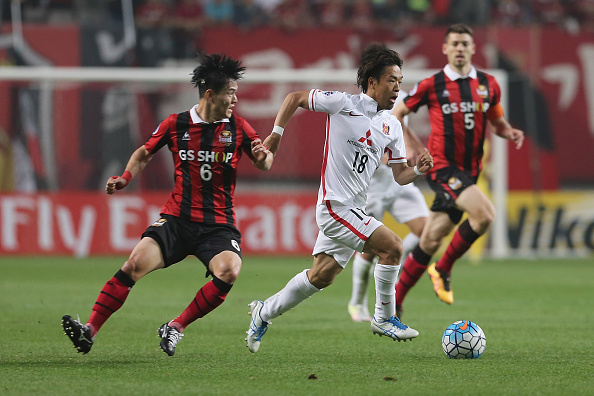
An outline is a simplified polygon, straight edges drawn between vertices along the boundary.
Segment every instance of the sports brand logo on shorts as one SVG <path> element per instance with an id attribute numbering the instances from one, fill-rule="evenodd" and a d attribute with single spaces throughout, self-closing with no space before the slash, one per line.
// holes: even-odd
<path id="1" fill-rule="evenodd" d="M 461 180 L 455 177 L 451 177 L 448 181 L 448 185 L 452 190 L 456 190 L 463 186 Z"/>
<path id="2" fill-rule="evenodd" d="M 227 146 L 231 145 L 232 143 L 232 134 L 230 131 L 226 130 L 225 130 L 221 132 L 220 133 L 219 138 L 219 142 L 224 145 Z"/>
<path id="3" fill-rule="evenodd" d="M 384 134 L 389 136 L 390 130 L 390 126 L 385 123 L 383 123 L 382 126 L 382 131 Z"/>
<path id="4" fill-rule="evenodd" d="M 231 243 L 234 248 L 239 252 L 241 251 L 239 244 L 236 240 L 231 240 Z"/>
<path id="5" fill-rule="evenodd" d="M 160 218 L 160 219 L 154 222 L 151 226 L 159 227 L 163 225 L 167 222 L 167 220 L 163 218 Z"/>

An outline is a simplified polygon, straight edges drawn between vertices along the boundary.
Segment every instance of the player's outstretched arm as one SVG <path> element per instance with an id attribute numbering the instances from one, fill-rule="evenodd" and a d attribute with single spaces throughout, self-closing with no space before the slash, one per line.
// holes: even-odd
<path id="1" fill-rule="evenodd" d="M 277 114 L 272 132 L 264 141 L 264 146 L 270 150 L 275 156 L 279 148 L 281 138 L 285 127 L 295 112 L 299 107 L 309 109 L 308 101 L 309 91 L 296 91 L 287 95 Z"/>
<path id="2" fill-rule="evenodd" d="M 121 176 L 111 176 L 106 183 L 106 193 L 112 195 L 116 190 L 120 190 L 126 187 L 132 178 L 141 172 L 152 158 L 154 154 L 150 154 L 143 145 L 136 150 L 131 156 L 127 164 L 126 169 Z"/>

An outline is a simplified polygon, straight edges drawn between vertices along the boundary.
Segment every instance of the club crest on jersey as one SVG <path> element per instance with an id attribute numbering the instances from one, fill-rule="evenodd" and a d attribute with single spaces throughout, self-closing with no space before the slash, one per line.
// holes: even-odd
<path id="1" fill-rule="evenodd" d="M 190 139 L 189 131 L 186 131 L 183 136 L 182 139 L 182 140 L 187 141 L 191 140 Z"/>
<path id="2" fill-rule="evenodd" d="M 231 145 L 232 143 L 232 134 L 230 131 L 226 130 L 222 131 L 221 130 L 219 137 L 219 142 L 224 145 L 227 146 Z"/>
<path id="3" fill-rule="evenodd" d="M 160 218 L 160 219 L 154 222 L 151 226 L 158 227 L 162 226 L 163 225 L 167 222 L 167 220 L 163 218 Z"/>
<path id="4" fill-rule="evenodd" d="M 488 90 L 486 86 L 481 84 L 477 88 L 477 93 L 479 96 L 480 97 L 484 99 L 488 98 Z"/>
<path id="5" fill-rule="evenodd" d="M 382 131 L 385 135 L 389 135 L 390 133 L 390 128 L 388 124 L 384 123 L 382 125 Z"/>
<path id="6" fill-rule="evenodd" d="M 452 177 L 448 179 L 448 185 L 452 190 L 456 190 L 462 187 L 462 181 L 459 179 L 455 177 Z"/>

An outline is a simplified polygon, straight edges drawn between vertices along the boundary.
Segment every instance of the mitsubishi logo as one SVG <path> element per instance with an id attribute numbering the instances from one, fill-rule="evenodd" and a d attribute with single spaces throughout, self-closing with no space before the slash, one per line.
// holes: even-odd
<path id="1" fill-rule="evenodd" d="M 368 146 L 372 146 L 372 142 L 370 138 L 371 134 L 370 130 L 368 130 L 365 137 L 360 137 L 362 138 L 358 139 L 358 142 L 362 143 L 366 141 Z"/>

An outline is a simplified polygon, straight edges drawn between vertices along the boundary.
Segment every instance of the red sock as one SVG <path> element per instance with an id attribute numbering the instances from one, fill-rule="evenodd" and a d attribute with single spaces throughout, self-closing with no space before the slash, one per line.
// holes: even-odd
<path id="1" fill-rule="evenodd" d="M 405 297 L 410 289 L 414 286 L 425 271 L 431 258 L 431 256 L 427 254 L 417 245 L 409 254 L 403 265 L 399 280 L 396 285 L 396 305 L 400 307 L 403 303 Z"/>
<path id="2" fill-rule="evenodd" d="M 467 219 L 458 227 L 453 237 L 444 254 L 436 265 L 436 269 L 442 272 L 449 274 L 456 260 L 466 253 L 480 235 L 471 228 Z"/>
<path id="3" fill-rule="evenodd" d="M 213 279 L 202 287 L 198 292 L 193 300 L 183 312 L 175 319 L 171 322 L 172 326 L 176 327 L 179 331 L 183 331 L 187 326 L 196 320 L 204 316 L 219 306 L 223 303 L 232 285 L 228 284 L 213 276 Z"/>
<path id="4" fill-rule="evenodd" d="M 96 334 L 107 319 L 123 305 L 134 283 L 129 276 L 120 270 L 104 285 L 93 307 L 91 316 L 86 324 L 91 326 L 92 337 Z"/>

